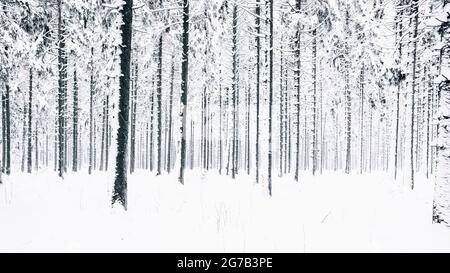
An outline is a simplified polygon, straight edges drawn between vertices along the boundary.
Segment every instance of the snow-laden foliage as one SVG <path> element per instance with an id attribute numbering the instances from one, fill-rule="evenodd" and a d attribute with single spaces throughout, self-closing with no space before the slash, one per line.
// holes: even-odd
<path id="1" fill-rule="evenodd" d="M 447 0 L 286 0 L 274 1 L 232 0 L 134 1 L 131 13 L 122 17 L 125 0 L 64 0 L 52 1 L 21 0 L 1 2 L 0 8 L 0 85 L 2 96 L 2 169 L 7 174 L 24 171 L 56 170 L 62 178 L 70 176 L 72 171 L 112 171 L 117 152 L 119 111 L 129 111 L 128 133 L 125 144 L 129 173 L 142 169 L 161 175 L 193 168 L 232 176 L 248 174 L 262 187 L 277 190 L 271 183 L 272 175 L 285 176 L 302 183 L 301 173 L 310 172 L 319 175 L 328 170 L 356 173 L 384 172 L 414 189 L 416 175 L 421 174 L 436 181 L 434 221 L 449 224 L 450 206 L 448 143 L 448 84 L 450 80 L 448 53 L 448 22 L 450 5 Z M 124 50 L 120 28 L 132 17 L 131 70 L 124 70 L 121 55 Z M 131 95 L 125 105 L 118 105 L 123 93 Z M 120 78 L 130 84 L 130 90 L 120 89 Z M 184 91 L 188 95 L 183 105 Z"/>

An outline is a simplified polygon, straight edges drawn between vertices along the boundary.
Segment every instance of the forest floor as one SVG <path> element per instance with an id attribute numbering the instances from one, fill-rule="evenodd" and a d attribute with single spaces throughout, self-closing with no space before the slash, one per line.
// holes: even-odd
<path id="1" fill-rule="evenodd" d="M 54 173 L 44 172 L 37 174 L 16 174 L 4 178 L 0 190 L 0 251 L 38 251 L 138 252 L 379 252 L 450 251 L 450 229 L 431 223 L 433 181 L 418 177 L 415 191 L 410 190 L 406 179 L 395 181 L 383 174 L 359 175 L 347 175 L 336 173 L 327 173 L 321 176 L 302 175 L 299 184 L 289 177 L 275 178 L 273 186 L 273 197 L 269 199 L 265 185 L 254 185 L 253 177 L 243 176 L 235 180 L 225 176 L 188 171 L 185 186 L 180 185 L 174 175 L 153 176 L 144 171 L 140 171 L 130 177 L 128 189 L 128 212 L 110 206 L 112 182 L 112 174 L 96 173 L 90 176 L 84 173 L 70 174 L 62 181 Z"/>

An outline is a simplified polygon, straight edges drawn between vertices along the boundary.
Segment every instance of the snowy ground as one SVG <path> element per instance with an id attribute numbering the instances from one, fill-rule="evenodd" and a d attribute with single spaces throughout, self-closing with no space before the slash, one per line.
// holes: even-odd
<path id="1" fill-rule="evenodd" d="M 125 212 L 110 207 L 111 185 L 111 175 L 97 173 L 91 176 L 84 174 L 69 175 L 61 182 L 54 173 L 18 174 L 5 179 L 4 184 L 0 186 L 0 251 L 98 251 L 193 252 L 357 252 L 450 251 L 450 229 L 431 224 L 432 182 L 420 178 L 414 191 L 409 190 L 406 183 L 394 182 L 383 174 L 359 175 L 330 174 L 314 177 L 304 174 L 300 183 L 287 179 L 274 181 L 274 197 L 268 198 L 265 187 L 254 184 L 250 177 L 242 177 L 234 181 L 227 177 L 209 174 L 187 173 L 186 186 L 181 186 L 174 176 L 155 177 L 142 171 L 130 177 L 129 186 L 129 210 Z"/>

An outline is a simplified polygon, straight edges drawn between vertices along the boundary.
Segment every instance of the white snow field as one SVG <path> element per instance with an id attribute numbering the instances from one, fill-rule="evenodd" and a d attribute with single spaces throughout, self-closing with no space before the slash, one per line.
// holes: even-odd
<path id="1" fill-rule="evenodd" d="M 273 197 L 269 198 L 264 185 L 255 185 L 252 177 L 242 176 L 235 180 L 224 176 L 187 172 L 185 187 L 178 183 L 175 176 L 164 176 L 156 177 L 143 171 L 130 176 L 128 190 L 129 209 L 125 212 L 117 207 L 111 208 L 110 203 L 112 176 L 105 174 L 70 174 L 62 181 L 54 173 L 18 174 L 4 178 L 4 184 L 0 185 L 0 252 L 19 252 L 432 252 L 450 252 L 450 229 L 439 225 L 431 225 L 432 180 L 418 179 L 416 188 L 411 192 L 407 183 L 395 182 L 384 174 L 352 175 L 326 173 L 322 176 L 302 175 L 299 184 L 287 177 L 274 180 Z"/>

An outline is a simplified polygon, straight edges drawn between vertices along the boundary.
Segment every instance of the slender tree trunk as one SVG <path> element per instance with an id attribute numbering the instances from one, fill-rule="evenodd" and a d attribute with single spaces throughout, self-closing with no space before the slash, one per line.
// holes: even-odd
<path id="1" fill-rule="evenodd" d="M 411 107 L 411 148 L 410 146 L 411 160 L 410 162 L 411 166 L 411 189 L 414 189 L 414 180 L 415 176 L 414 161 L 414 139 L 415 107 L 415 99 L 416 87 L 417 51 L 418 22 L 419 10 L 419 4 L 418 0 L 412 0 L 411 13 L 413 17 L 413 35 L 412 39 L 413 47 L 412 55 L 413 59 L 412 64 L 412 84 Z"/>
<path id="2" fill-rule="evenodd" d="M 163 47 L 163 35 L 162 32 L 159 39 L 158 62 L 158 72 L 157 95 L 157 129 L 158 133 L 157 138 L 157 172 L 156 176 L 161 174 L 161 166 L 162 166 L 161 162 L 162 140 L 162 77 Z"/>
<path id="3" fill-rule="evenodd" d="M 39 169 L 39 154 L 38 135 L 38 122 L 36 119 L 35 130 L 35 162 L 34 166 L 36 171 L 40 170 Z M 38 106 L 36 104 L 36 110 L 38 110 Z M 38 113 L 38 111 L 35 112 Z"/>
<path id="4" fill-rule="evenodd" d="M 180 164 L 179 182 L 184 185 L 184 176 L 186 157 L 186 132 L 187 110 L 188 83 L 188 71 L 189 65 L 188 64 L 189 53 L 189 0 L 183 0 L 183 23 L 182 46 L 183 50 L 182 59 L 181 84 L 181 103 L 182 107 L 180 132 L 181 134 Z"/>
<path id="5" fill-rule="evenodd" d="M 127 209 L 127 155 L 128 131 L 129 119 L 128 121 L 129 108 L 130 74 L 131 50 L 132 30 L 133 4 L 133 0 L 126 0 L 122 10 L 120 10 L 124 23 L 120 26 L 122 39 L 120 62 L 121 75 L 119 79 L 119 112 L 118 116 L 119 124 L 117 139 L 116 174 L 112 199 L 112 204 L 118 202 L 122 204 L 125 209 Z"/>
<path id="6" fill-rule="evenodd" d="M 73 82 L 74 80 L 73 89 L 73 141 L 72 146 L 73 144 L 72 157 L 72 170 L 73 172 L 77 172 L 78 168 L 78 88 L 77 77 L 76 66 L 74 66 L 74 77 Z"/>
<path id="7" fill-rule="evenodd" d="M 269 195 L 272 196 L 272 116 L 273 94 L 273 60 L 274 56 L 273 51 L 273 42 L 274 38 L 273 33 L 274 33 L 273 29 L 274 9 L 274 4 L 273 0 L 270 0 L 270 18 L 269 27 L 270 31 L 269 50 L 269 125 L 268 140 L 269 144 L 268 151 L 268 185 Z"/>
<path id="8" fill-rule="evenodd" d="M 301 142 L 300 139 L 300 103 L 301 91 L 300 86 L 301 78 L 300 80 L 301 74 L 300 75 L 301 67 L 301 36 L 300 21 L 297 25 L 296 46 L 296 67 L 295 74 L 297 94 L 296 109 L 296 144 L 295 175 L 295 181 L 298 181 L 299 177 L 300 157 Z M 297 9 L 299 10 L 301 6 L 300 4 L 301 0 L 297 0 Z"/>
<path id="9" fill-rule="evenodd" d="M 251 166 L 250 163 L 250 108 L 251 92 L 250 85 L 247 90 L 247 123 L 246 121 L 247 126 L 246 131 L 247 129 L 246 137 L 247 135 L 246 155 L 247 154 L 246 162 L 247 168 L 247 174 L 250 175 Z"/>
<path id="10" fill-rule="evenodd" d="M 49 137 L 48 133 L 46 133 L 45 152 L 45 166 L 48 167 L 49 151 L 49 144 L 48 146 L 49 141 Z"/>
<path id="11" fill-rule="evenodd" d="M 58 118 L 60 117 L 56 116 L 55 118 L 54 127 L 54 153 L 53 157 L 54 161 L 54 171 L 58 173 L 59 167 L 58 148 L 59 139 L 59 135 Z M 23 144 L 24 150 L 25 151 L 25 140 L 23 140 Z M 26 127 L 25 122 L 25 117 L 24 120 L 24 131 Z M 25 152 L 23 154 L 23 162 L 25 157 Z M 24 138 L 26 134 L 27 133 L 24 133 Z M 26 115 L 25 112 L 24 115 Z"/>
<path id="12" fill-rule="evenodd" d="M 173 113 L 173 98 L 174 84 L 175 66 L 174 61 L 174 57 L 172 57 L 171 75 L 171 79 L 169 105 L 169 118 L 168 131 L 169 129 L 168 136 L 168 142 L 167 147 L 168 145 L 167 160 L 167 172 L 170 173 L 172 162 L 172 141 L 173 135 L 172 137 L 172 132 L 173 124 L 172 126 L 173 120 L 172 121 Z"/>
<path id="13" fill-rule="evenodd" d="M 191 120 L 190 137 L 191 137 L 190 142 L 190 166 L 191 170 L 194 168 L 195 164 L 195 156 L 194 158 L 195 152 L 195 146 L 194 129 L 194 122 L 195 121 Z"/>
<path id="14" fill-rule="evenodd" d="M 280 61 L 280 74 L 279 105 L 279 176 L 282 177 L 283 173 L 283 147 L 284 149 L 283 140 L 283 113 L 283 98 L 284 100 L 283 93 L 283 43 L 283 39 L 281 40 Z"/>
<path id="15" fill-rule="evenodd" d="M 106 98 L 106 103 L 105 112 L 106 117 L 105 124 L 106 128 L 105 149 L 105 171 L 109 170 L 108 169 L 109 159 L 109 153 L 110 139 L 109 120 L 109 95 L 107 95 Z"/>
<path id="16" fill-rule="evenodd" d="M 154 121 L 153 123 L 154 117 L 154 107 L 155 103 L 154 99 L 155 95 L 155 89 L 154 78 L 152 82 L 152 88 L 153 86 L 150 96 L 150 121 L 150 155 L 149 153 L 150 161 L 150 171 L 153 172 L 154 164 L 153 156 L 154 146 L 154 133 L 153 135 L 154 127 Z"/>
<path id="17" fill-rule="evenodd" d="M 6 98 L 5 103 L 6 109 L 5 113 L 6 123 L 6 143 L 4 144 L 6 147 L 6 174 L 10 176 L 11 168 L 11 128 L 10 101 L 10 88 L 8 82 L 6 84 Z"/>
<path id="18" fill-rule="evenodd" d="M 364 165 L 363 151 L 364 149 L 364 86 L 364 72 L 365 68 L 364 63 L 361 68 L 360 77 L 360 92 L 361 100 L 360 121 L 360 174 L 362 174 Z"/>
<path id="19" fill-rule="evenodd" d="M 94 49 L 92 46 L 91 51 L 91 55 L 90 76 L 90 97 L 89 101 L 90 105 L 89 116 L 89 162 L 88 173 L 91 174 L 94 167 L 93 164 L 94 164 L 93 160 L 93 151 L 94 147 L 93 140 L 94 135 L 93 112 L 93 107 L 94 85 L 94 70 L 93 65 L 94 67 L 93 56 Z"/>
<path id="20" fill-rule="evenodd" d="M 68 98 L 68 87 L 67 89 L 68 84 L 68 80 L 67 67 L 68 57 L 67 50 L 65 42 L 64 41 L 63 54 L 63 59 L 62 57 L 63 63 L 62 70 L 63 80 L 63 127 L 63 133 L 64 131 L 63 138 L 63 170 L 65 174 L 67 171 L 67 167 L 68 159 L 67 161 L 68 151 L 68 139 L 67 135 L 68 129 L 67 131 L 68 117 L 67 113 L 68 111 L 68 102 L 67 104 Z M 64 27 L 63 30 L 63 37 L 67 37 L 67 31 Z M 65 25 L 65 20 L 63 20 L 63 25 Z"/>
<path id="21" fill-rule="evenodd" d="M 27 172 L 30 173 L 32 172 L 32 86 L 33 76 L 32 72 L 32 68 L 30 68 L 29 71 L 30 75 L 29 76 L 29 89 L 28 110 L 28 137 L 27 156 Z"/>
<path id="22" fill-rule="evenodd" d="M 237 128 L 238 124 L 237 120 L 238 118 L 237 113 L 237 109 L 238 105 L 237 102 L 237 98 L 239 90 L 238 84 L 237 49 L 237 29 L 238 25 L 237 8 L 237 4 L 235 4 L 233 8 L 233 23 L 232 28 L 233 34 L 232 38 L 233 42 L 232 49 L 232 65 L 233 69 L 232 78 L 232 88 L 233 118 L 233 127 L 232 132 L 233 130 L 232 143 L 232 177 L 234 180 L 236 175 L 237 169 L 237 159 L 238 141 Z"/>
<path id="23" fill-rule="evenodd" d="M 350 62 L 349 60 L 345 60 L 345 85 L 346 119 L 346 153 L 345 172 L 348 174 L 351 170 L 351 125 L 352 121 L 351 116 L 351 92 L 349 84 Z M 346 13 L 346 26 L 347 32 L 349 29 L 349 9 L 347 6 Z M 349 46 L 347 41 L 345 46 L 346 48 L 346 58 L 349 58 Z"/>
<path id="24" fill-rule="evenodd" d="M 106 130 L 106 100 L 103 101 L 102 121 L 101 143 L 100 165 L 100 171 L 103 171 L 104 169 L 105 148 Z"/>
<path id="25" fill-rule="evenodd" d="M 260 37 L 261 31 L 261 25 L 260 27 L 261 22 L 260 18 L 261 14 L 261 2 L 257 1 L 255 13 L 256 13 L 256 30 L 257 34 L 256 35 L 256 146 L 255 153 L 256 183 L 259 183 L 260 159 L 259 140 L 260 142 L 260 76 L 261 72 L 260 69 L 261 41 Z"/>
<path id="26" fill-rule="evenodd" d="M 312 59 L 313 89 L 313 148 L 313 167 L 312 172 L 314 176 L 317 170 L 318 146 L 318 129 L 317 122 L 318 124 L 317 97 L 317 38 L 316 31 L 314 28 L 312 35 L 313 35 L 312 50 Z"/>
<path id="27" fill-rule="evenodd" d="M 220 81 L 219 86 L 219 174 L 222 174 L 223 155 L 222 138 L 222 130 L 223 132 L 222 126 L 223 112 L 222 107 L 222 86 Z"/>
<path id="28" fill-rule="evenodd" d="M 2 146 L 2 158 L 1 163 L 2 161 L 1 168 L 1 172 L 4 173 L 6 168 L 6 122 L 6 96 L 2 91 L 1 97 L 1 101 L 2 123 L 2 138 L 1 142 Z"/>
<path id="29" fill-rule="evenodd" d="M 136 117 L 136 105 L 137 83 L 137 74 L 138 72 L 137 65 L 135 65 L 134 68 L 131 73 L 132 73 L 131 78 L 132 76 L 131 83 L 131 88 L 130 92 L 131 92 L 130 100 L 129 105 L 130 103 L 130 124 L 131 122 L 130 129 L 130 173 L 133 173 L 135 169 L 136 153 L 136 125 L 135 121 Z M 134 76 L 133 74 L 134 71 Z"/>
<path id="30" fill-rule="evenodd" d="M 427 113 L 426 134 L 426 177 L 429 178 L 430 168 L 430 135 L 431 127 L 430 129 L 431 114 L 432 94 L 432 81 L 431 74 L 430 72 L 428 76 L 427 97 Z"/>
<path id="31" fill-rule="evenodd" d="M 23 173 L 25 170 L 25 161 L 26 147 L 27 131 L 27 103 L 25 98 L 24 96 L 23 107 L 23 116 L 22 123 L 23 121 L 22 135 L 22 165 L 20 169 Z M 56 164 L 55 166 L 55 172 L 56 170 Z"/>

